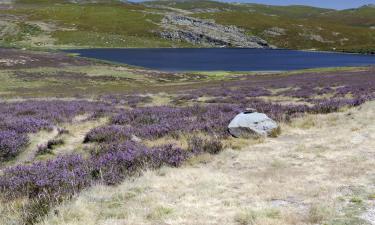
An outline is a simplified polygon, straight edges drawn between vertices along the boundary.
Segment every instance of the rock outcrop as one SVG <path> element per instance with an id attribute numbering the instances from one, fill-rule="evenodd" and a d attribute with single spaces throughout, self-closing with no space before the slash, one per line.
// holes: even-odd
<path id="1" fill-rule="evenodd" d="M 163 19 L 161 24 L 164 30 L 158 33 L 164 38 L 175 41 L 185 41 L 196 45 L 200 45 L 208 47 L 230 47 L 253 48 L 270 48 L 271 46 L 264 40 L 258 37 L 245 34 L 244 30 L 240 29 L 235 26 L 225 26 L 217 24 L 213 21 L 194 18 L 183 15 L 171 14 L 167 14 Z"/>
<path id="2" fill-rule="evenodd" d="M 232 136 L 239 138 L 264 137 L 269 136 L 275 136 L 279 133 L 280 129 L 277 123 L 264 114 L 255 112 L 245 112 L 237 115 L 230 123 L 228 127 L 228 130 Z"/>

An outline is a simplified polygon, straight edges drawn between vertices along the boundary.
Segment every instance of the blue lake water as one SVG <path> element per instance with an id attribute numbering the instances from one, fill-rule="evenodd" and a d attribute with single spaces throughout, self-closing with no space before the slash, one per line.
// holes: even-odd
<path id="1" fill-rule="evenodd" d="M 326 67 L 358 66 L 375 65 L 375 56 L 371 55 L 348 54 L 340 53 L 318 52 L 287 50 L 242 49 L 225 49 L 220 49 L 85 49 L 67 50 L 67 52 L 73 53 L 77 53 L 84 57 L 92 58 L 154 69 L 165 71 L 281 71 L 302 69 Z"/>

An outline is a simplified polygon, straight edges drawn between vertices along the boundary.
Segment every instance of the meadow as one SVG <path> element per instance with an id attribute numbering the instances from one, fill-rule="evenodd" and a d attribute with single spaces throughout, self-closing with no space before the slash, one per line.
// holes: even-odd
<path id="1" fill-rule="evenodd" d="M 277 74 L 237 73 L 169 73 L 87 60 L 58 53 L 45 53 L 49 55 L 24 51 L 3 50 L 2 62 L 0 93 L 2 100 L 0 107 L 0 200 L 1 224 L 51 224 L 47 219 L 60 216 L 58 207 L 63 206 L 95 187 L 117 188 L 154 171 L 160 171 L 169 167 L 184 167 L 188 165 L 205 165 L 205 158 L 222 157 L 228 149 L 254 148 L 265 140 L 241 140 L 231 137 L 227 131 L 227 125 L 236 114 L 250 107 L 267 114 L 282 125 L 281 135 L 299 120 L 320 115 L 342 113 L 372 101 L 375 96 L 375 80 L 373 67 L 333 69 L 318 69 Z M 244 224 L 252 215 L 238 216 L 235 223 Z M 148 217 L 151 223 L 160 219 L 158 215 Z M 53 63 L 49 64 L 43 57 L 49 58 Z M 309 126 L 307 121 L 304 126 Z"/>

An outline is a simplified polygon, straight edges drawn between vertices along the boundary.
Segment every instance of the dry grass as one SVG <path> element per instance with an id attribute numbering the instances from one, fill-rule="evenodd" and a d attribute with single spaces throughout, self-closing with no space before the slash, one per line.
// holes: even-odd
<path id="1" fill-rule="evenodd" d="M 64 144 L 53 150 L 54 154 L 67 154 L 75 152 L 83 153 L 81 152 L 83 151 L 85 146 L 84 141 L 85 135 L 92 129 L 96 127 L 102 126 L 108 122 L 108 118 L 102 118 L 98 120 L 92 121 L 93 120 L 85 121 L 85 117 L 78 117 L 72 122 L 74 123 L 67 124 L 63 127 L 70 132 L 61 136 L 64 141 Z"/>
<path id="2" fill-rule="evenodd" d="M 19 200 L 10 202 L 0 201 L 0 224 L 9 225 L 15 225 L 22 224 L 22 219 L 24 215 L 24 208 L 26 204 L 27 206 L 28 200 L 26 199 L 21 199 Z"/>
<path id="3" fill-rule="evenodd" d="M 283 125 L 283 133 L 278 139 L 268 139 L 258 143 L 253 143 L 240 151 L 228 150 L 213 158 L 200 160 L 195 164 L 189 163 L 180 169 L 164 168 L 158 171 L 146 171 L 143 176 L 124 183 L 116 187 L 97 186 L 83 193 L 71 202 L 62 205 L 46 218 L 42 224 L 86 224 L 224 224 L 276 225 L 293 224 L 367 224 L 360 216 L 370 204 L 373 196 L 374 178 L 373 166 L 375 162 L 375 125 L 373 121 L 375 114 L 375 102 L 370 102 L 358 109 L 326 115 L 312 115 L 296 120 L 290 125 Z"/>

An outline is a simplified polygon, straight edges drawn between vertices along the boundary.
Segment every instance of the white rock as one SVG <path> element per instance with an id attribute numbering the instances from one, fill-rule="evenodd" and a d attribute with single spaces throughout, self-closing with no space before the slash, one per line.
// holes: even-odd
<path id="1" fill-rule="evenodd" d="M 238 138 L 243 137 L 258 137 L 263 136 L 265 137 L 270 135 L 278 129 L 278 124 L 274 121 L 264 114 L 255 112 L 253 113 L 248 113 L 244 112 L 246 113 L 241 113 L 236 116 L 229 124 L 228 129 L 231 135 Z"/>

